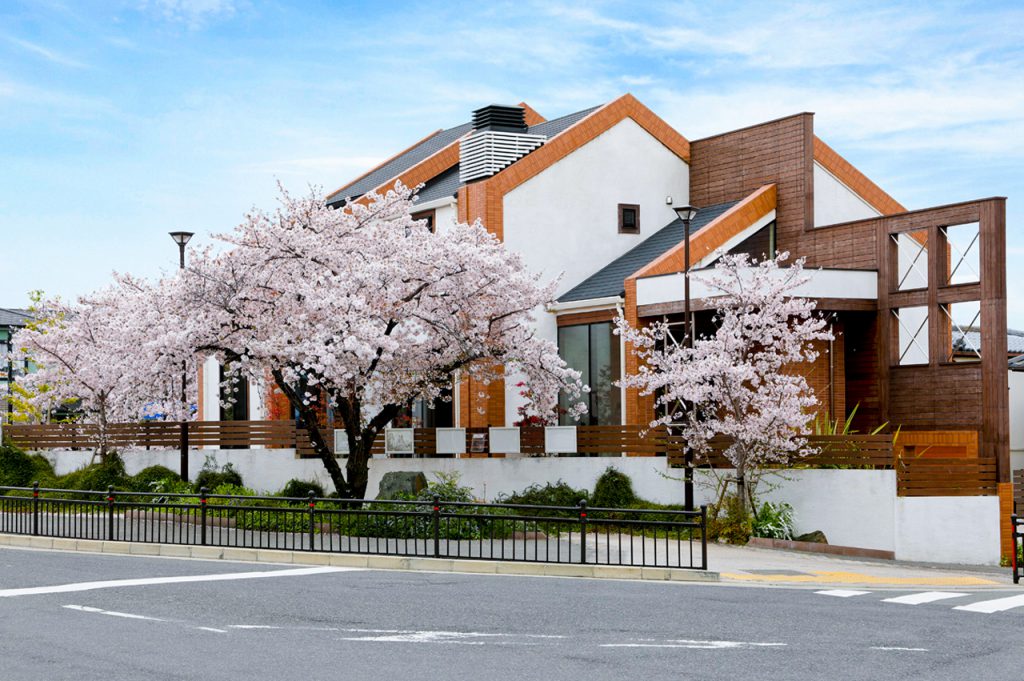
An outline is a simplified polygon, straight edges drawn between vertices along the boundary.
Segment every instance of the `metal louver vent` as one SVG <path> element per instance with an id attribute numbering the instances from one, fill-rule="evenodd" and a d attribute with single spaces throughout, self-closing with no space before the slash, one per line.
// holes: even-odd
<path id="1" fill-rule="evenodd" d="M 463 183 L 493 175 L 542 145 L 546 140 L 546 136 L 521 133 L 484 130 L 464 139 L 460 144 L 459 179 Z"/>

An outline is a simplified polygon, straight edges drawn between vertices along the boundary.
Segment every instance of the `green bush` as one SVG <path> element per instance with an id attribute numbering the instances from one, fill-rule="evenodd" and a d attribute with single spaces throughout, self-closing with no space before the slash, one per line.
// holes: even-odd
<path id="1" fill-rule="evenodd" d="M 0 486 L 26 487 L 31 486 L 36 468 L 33 464 L 32 458 L 23 451 L 11 445 L 2 445 L 0 449 Z"/>
<path id="2" fill-rule="evenodd" d="M 58 487 L 71 490 L 94 491 L 106 491 L 108 486 L 112 486 L 117 490 L 131 490 L 130 484 L 131 479 L 126 472 L 124 462 L 118 454 L 112 453 L 107 456 L 106 461 L 86 466 L 61 477 L 56 480 Z"/>
<path id="3" fill-rule="evenodd" d="M 132 491 L 145 492 L 155 491 L 155 486 L 160 485 L 162 489 L 159 491 L 164 491 L 162 483 L 173 480 L 176 481 L 180 480 L 179 474 L 165 466 L 155 465 L 145 468 L 131 478 L 129 484 Z"/>
<path id="4" fill-rule="evenodd" d="M 598 480 L 591 498 L 591 505 L 600 508 L 630 508 L 639 501 L 633 489 L 631 480 L 629 476 L 609 466 Z"/>
<path id="5" fill-rule="evenodd" d="M 793 539 L 793 510 L 791 506 L 785 503 L 774 504 L 766 501 L 752 518 L 752 535 L 758 537 L 780 539 Z"/>
<path id="6" fill-rule="evenodd" d="M 231 463 L 227 463 L 218 469 L 215 460 L 211 457 L 207 457 L 202 468 L 196 478 L 194 485 L 195 490 L 198 491 L 204 487 L 208 490 L 212 490 L 222 485 L 228 484 L 240 487 L 244 485 L 241 475 L 236 471 Z"/>
<path id="7" fill-rule="evenodd" d="M 587 490 L 574 488 L 561 480 L 554 483 L 547 483 L 542 486 L 535 484 L 528 487 L 521 491 L 508 495 L 500 495 L 497 499 L 498 503 L 545 506 L 577 507 L 581 500 L 589 502 L 591 494 Z"/>
<path id="8" fill-rule="evenodd" d="M 291 479 L 285 485 L 277 494 L 278 496 L 294 498 L 304 498 L 308 497 L 309 493 L 313 492 L 315 497 L 319 498 L 323 498 L 325 494 L 323 486 L 314 481 L 307 481 L 296 479 Z"/>
<path id="9" fill-rule="evenodd" d="M 736 495 L 730 495 L 723 500 L 720 506 L 713 505 L 709 507 L 708 528 L 708 539 L 721 539 L 728 543 L 741 545 L 746 543 L 752 534 L 752 518 Z"/>

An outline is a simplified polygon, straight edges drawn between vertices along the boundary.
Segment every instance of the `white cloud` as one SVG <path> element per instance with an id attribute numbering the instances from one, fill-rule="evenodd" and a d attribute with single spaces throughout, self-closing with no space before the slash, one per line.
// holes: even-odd
<path id="1" fill-rule="evenodd" d="M 192 29 L 198 29 L 215 20 L 230 18 L 236 14 L 238 7 L 235 0 L 143 0 L 139 6 L 144 10 L 153 9 L 167 19 L 185 24 Z"/>
<path id="2" fill-rule="evenodd" d="M 35 55 L 41 57 L 50 62 L 60 65 L 73 68 L 84 68 L 88 65 L 65 56 L 56 51 L 31 42 L 29 41 L 9 36 L 8 41 L 26 51 Z"/>

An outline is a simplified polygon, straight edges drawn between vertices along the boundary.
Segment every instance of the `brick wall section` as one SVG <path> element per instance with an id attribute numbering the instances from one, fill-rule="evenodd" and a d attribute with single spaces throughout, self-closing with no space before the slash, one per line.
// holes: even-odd
<path id="1" fill-rule="evenodd" d="M 845 421 L 846 413 L 845 346 L 845 338 L 842 332 L 842 322 L 835 322 L 833 326 L 836 336 L 831 348 L 833 355 L 830 363 L 829 343 L 825 341 L 812 342 L 812 347 L 818 352 L 818 356 L 814 362 L 809 365 L 798 366 L 798 372 L 803 375 L 812 393 L 818 398 L 819 404 L 817 410 L 818 417 L 822 420 L 829 418 Z M 832 402 L 833 396 L 835 400 L 834 406 Z"/>
<path id="2" fill-rule="evenodd" d="M 751 127 L 691 142 L 690 201 L 696 207 L 740 200 L 764 185 L 776 184 L 777 189 L 777 248 L 800 253 L 796 246 L 805 229 L 813 225 L 813 114 L 803 113 Z"/>
<path id="3" fill-rule="evenodd" d="M 887 215 L 905 212 L 906 208 L 867 177 L 820 139 L 815 136 L 814 141 L 814 160 L 820 164 L 844 184 L 882 214 Z"/>

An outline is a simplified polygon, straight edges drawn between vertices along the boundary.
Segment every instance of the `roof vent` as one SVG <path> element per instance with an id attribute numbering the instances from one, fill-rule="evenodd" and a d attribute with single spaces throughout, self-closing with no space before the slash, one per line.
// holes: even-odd
<path id="1" fill-rule="evenodd" d="M 460 142 L 459 178 L 461 183 L 492 176 L 540 146 L 547 140 L 545 135 L 527 134 L 528 127 L 525 122 L 525 113 L 522 107 L 492 105 L 473 111 L 474 133 Z"/>
<path id="2" fill-rule="evenodd" d="M 515 106 L 489 105 L 473 112 L 472 119 L 473 128 L 478 131 L 487 129 L 500 131 L 517 132 L 526 132 L 528 127 L 525 121 L 525 111 L 523 107 Z"/>

